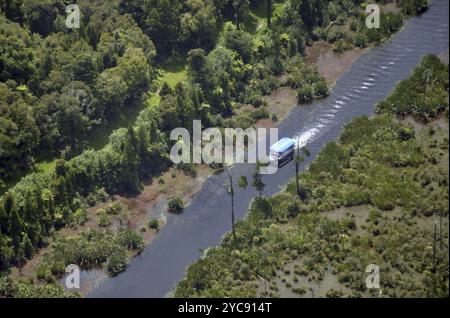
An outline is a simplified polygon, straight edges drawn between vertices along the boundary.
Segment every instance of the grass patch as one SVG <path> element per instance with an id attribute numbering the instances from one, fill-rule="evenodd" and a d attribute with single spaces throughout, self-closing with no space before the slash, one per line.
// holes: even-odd
<path id="1" fill-rule="evenodd" d="M 35 166 L 37 171 L 40 172 L 48 172 L 53 171 L 56 165 L 56 163 L 58 159 L 54 158 L 52 159 L 44 160 L 37 163 L 36 164 Z"/>
<path id="2" fill-rule="evenodd" d="M 264 1 L 257 6 L 251 9 L 248 17 L 244 22 L 244 27 L 246 31 L 250 33 L 254 33 L 260 30 L 267 28 L 267 2 Z M 284 7 L 287 2 L 286 0 L 279 1 L 273 1 L 272 6 L 272 17 L 281 14 Z"/>
<path id="3" fill-rule="evenodd" d="M 164 65 L 163 65 L 159 80 L 161 83 L 166 82 L 168 83 L 170 87 L 174 88 L 178 84 L 182 82 L 187 80 L 186 57 L 179 56 L 174 58 L 173 58 L 168 62 Z"/>

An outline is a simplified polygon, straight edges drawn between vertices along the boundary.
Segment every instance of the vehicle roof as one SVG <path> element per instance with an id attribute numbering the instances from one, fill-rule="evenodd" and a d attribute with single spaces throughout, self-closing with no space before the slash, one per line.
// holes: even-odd
<path id="1" fill-rule="evenodd" d="M 282 139 L 276 143 L 271 147 L 271 151 L 281 153 L 286 151 L 292 147 L 295 146 L 295 141 L 292 139 L 288 138 L 284 138 Z"/>

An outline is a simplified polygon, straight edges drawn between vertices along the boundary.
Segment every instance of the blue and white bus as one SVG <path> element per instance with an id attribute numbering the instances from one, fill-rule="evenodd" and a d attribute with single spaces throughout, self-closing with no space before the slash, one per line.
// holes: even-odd
<path id="1" fill-rule="evenodd" d="M 283 138 L 275 144 L 270 148 L 270 158 L 271 162 L 277 162 L 280 167 L 282 164 L 287 162 L 293 159 L 295 155 L 296 143 L 296 141 L 292 139 L 288 138 Z"/>

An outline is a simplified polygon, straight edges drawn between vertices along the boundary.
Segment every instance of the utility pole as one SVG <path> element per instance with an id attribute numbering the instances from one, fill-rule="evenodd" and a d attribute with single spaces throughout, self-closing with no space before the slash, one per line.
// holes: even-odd
<path id="1" fill-rule="evenodd" d="M 232 233 L 234 242 L 236 241 L 235 226 L 235 218 L 234 195 L 234 191 L 232 175 L 231 174 L 229 175 L 230 183 L 229 193 L 231 197 L 231 213 L 232 229 Z"/>
<path id="2" fill-rule="evenodd" d="M 442 253 L 443 247 L 443 213 L 441 210 L 440 219 L 440 250 Z"/>
<path id="3" fill-rule="evenodd" d="M 436 252 L 437 236 L 437 223 L 435 223 L 434 230 L 434 235 L 433 252 L 433 267 L 434 273 L 436 270 Z"/>
<path id="4" fill-rule="evenodd" d="M 297 141 L 297 152 L 295 160 L 296 179 L 296 183 L 297 195 L 300 195 L 300 191 L 299 176 L 299 170 L 300 152 L 300 143 L 301 142 Z"/>

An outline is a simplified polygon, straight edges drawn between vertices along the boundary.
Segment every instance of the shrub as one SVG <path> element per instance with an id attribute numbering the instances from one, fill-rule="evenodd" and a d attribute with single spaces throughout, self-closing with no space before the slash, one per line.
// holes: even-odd
<path id="1" fill-rule="evenodd" d="M 336 54 L 339 54 L 345 52 L 345 51 L 350 49 L 351 47 L 349 43 L 347 43 L 347 41 L 343 39 L 339 39 L 334 45 L 333 50 Z"/>
<path id="2" fill-rule="evenodd" d="M 197 176 L 197 169 L 195 165 L 193 164 L 181 163 L 177 165 L 176 168 L 186 174 L 194 178 Z"/>
<path id="3" fill-rule="evenodd" d="M 262 197 L 263 198 L 256 197 L 258 198 L 255 198 L 251 205 L 251 206 L 250 210 L 254 213 L 262 214 L 263 218 L 268 218 L 272 217 L 273 213 L 273 208 L 272 204 L 269 199 Z"/>
<path id="4" fill-rule="evenodd" d="M 327 38 L 327 31 L 322 27 L 317 27 L 317 28 L 313 30 L 313 36 L 315 40 L 326 40 Z"/>
<path id="5" fill-rule="evenodd" d="M 119 215 L 122 213 L 123 209 L 123 208 L 120 202 L 114 202 L 105 208 L 105 212 L 110 215 Z"/>
<path id="6" fill-rule="evenodd" d="M 270 114 L 266 107 L 262 107 L 258 109 L 254 111 L 253 110 L 252 116 L 255 121 L 258 120 L 263 119 L 265 119 L 269 118 Z"/>
<path id="7" fill-rule="evenodd" d="M 177 198 L 171 198 L 168 202 L 168 209 L 169 213 L 178 214 L 182 213 L 182 212 L 184 209 L 184 205 L 183 201 L 179 198 L 175 197 Z"/>
<path id="8" fill-rule="evenodd" d="M 258 108 L 262 106 L 264 102 L 263 98 L 260 96 L 254 96 L 253 98 L 252 96 L 252 100 L 251 102 L 253 106 L 253 107 Z"/>
<path id="9" fill-rule="evenodd" d="M 363 33 L 359 33 L 355 34 L 353 41 L 355 45 L 356 46 L 360 48 L 365 48 L 367 45 L 367 40 L 368 42 L 367 36 Z"/>
<path id="10" fill-rule="evenodd" d="M 49 269 L 47 265 L 39 265 L 35 272 L 36 278 L 41 281 L 44 282 L 49 283 L 53 283 L 55 280 L 50 269 Z"/>
<path id="11" fill-rule="evenodd" d="M 112 224 L 112 220 L 111 216 L 103 212 L 99 214 L 97 220 L 97 225 L 100 227 L 108 227 Z"/>
<path id="12" fill-rule="evenodd" d="M 159 229 L 159 223 L 158 219 L 153 219 L 149 221 L 149 228 L 152 229 Z"/>
<path id="13" fill-rule="evenodd" d="M 308 103 L 312 101 L 314 97 L 314 90 L 312 86 L 308 84 L 305 84 L 305 85 L 298 89 L 297 94 L 299 103 Z"/>
<path id="14" fill-rule="evenodd" d="M 314 84 L 314 95 L 317 97 L 326 97 L 328 94 L 328 86 L 326 82 L 327 81 L 322 80 Z"/>
<path id="15" fill-rule="evenodd" d="M 72 223 L 76 225 L 83 225 L 88 219 L 88 214 L 86 209 L 84 208 L 80 208 L 75 211 L 72 216 Z"/>
<path id="16" fill-rule="evenodd" d="M 113 253 L 109 258 L 107 262 L 107 269 L 109 273 L 113 276 L 117 275 L 126 269 L 127 265 L 127 256 L 125 251 L 123 250 L 118 250 Z"/>
<path id="17" fill-rule="evenodd" d="M 300 208 L 301 210 L 300 204 L 296 201 L 290 204 L 289 205 L 287 209 L 288 215 L 291 218 L 295 218 L 300 212 Z"/>
<path id="18" fill-rule="evenodd" d="M 329 290 L 326 294 L 326 297 L 329 298 L 340 298 L 344 296 L 343 292 L 339 290 L 337 290 L 331 289 L 333 290 Z"/>
<path id="19" fill-rule="evenodd" d="M 109 199 L 109 195 L 105 190 L 104 188 L 97 188 L 99 189 L 95 189 L 92 193 L 87 196 L 86 201 L 88 204 L 91 207 L 100 202 L 105 202 Z"/>
<path id="20" fill-rule="evenodd" d="M 130 250 L 133 250 L 138 251 L 142 250 L 144 246 L 144 242 L 142 237 L 131 229 L 122 229 L 117 233 L 116 237 L 117 243 L 126 248 Z"/>
<path id="21" fill-rule="evenodd" d="M 307 291 L 305 288 L 301 287 L 295 287 L 297 288 L 292 288 L 292 291 L 295 293 L 299 295 L 305 295 Z"/>

